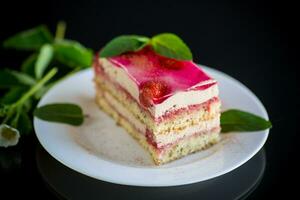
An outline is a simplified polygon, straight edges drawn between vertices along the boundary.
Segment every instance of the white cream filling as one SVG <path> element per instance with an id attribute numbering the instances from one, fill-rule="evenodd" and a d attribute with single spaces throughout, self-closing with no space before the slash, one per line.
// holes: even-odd
<path id="1" fill-rule="evenodd" d="M 138 101 L 139 101 L 139 89 L 137 85 L 128 75 L 123 68 L 114 66 L 111 62 L 104 58 L 100 58 L 100 60 L 99 61 L 105 72 L 111 80 L 113 80 L 123 87 L 132 97 Z"/>
<path id="2" fill-rule="evenodd" d="M 219 93 L 217 84 L 216 84 L 204 90 L 193 90 L 181 92 L 178 92 L 161 103 L 153 106 L 148 109 L 154 117 L 157 118 L 163 115 L 167 111 L 173 109 L 177 109 L 189 106 L 189 105 L 200 104 L 205 102 L 213 97 L 217 97 Z M 139 102 L 139 89 L 136 83 L 131 79 L 123 68 L 119 67 L 115 67 L 111 62 L 104 58 L 100 58 L 100 61 L 99 61 L 104 69 L 104 71 L 110 78 L 110 79 L 115 81 L 119 84 L 135 99 Z M 205 84 L 212 83 L 216 80 L 212 80 L 210 81 L 206 81 Z M 195 86 L 203 85 L 205 83 L 200 83 Z"/>
<path id="3" fill-rule="evenodd" d="M 153 106 L 151 112 L 155 118 L 156 118 L 163 115 L 166 111 L 169 111 L 186 107 L 190 105 L 200 104 L 205 102 L 214 97 L 217 97 L 219 92 L 218 91 L 218 85 L 214 85 L 204 90 L 188 91 L 182 92 L 178 92 L 172 96 L 170 97 L 160 104 Z"/>

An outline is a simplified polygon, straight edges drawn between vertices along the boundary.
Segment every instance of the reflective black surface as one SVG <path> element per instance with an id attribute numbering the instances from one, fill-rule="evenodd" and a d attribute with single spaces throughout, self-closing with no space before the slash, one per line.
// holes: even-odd
<path id="1" fill-rule="evenodd" d="M 144 199 L 193 199 L 197 196 L 201 196 L 201 200 L 214 199 L 243 199 L 251 194 L 259 184 L 264 174 L 266 163 L 266 158 L 264 150 L 262 150 L 248 162 L 236 170 L 214 179 L 194 184 L 172 187 L 138 187 L 117 185 L 97 180 L 80 174 L 72 170 L 58 162 L 53 158 L 43 149 L 39 146 L 37 149 L 36 159 L 38 169 L 43 179 L 50 189 L 51 190 L 60 197 L 67 199 L 84 199 L 87 197 L 91 199 L 107 198 L 118 199 L 125 197 L 129 199 L 140 199 L 142 195 Z"/>
<path id="2" fill-rule="evenodd" d="M 99 199 L 106 199 L 149 198 L 166 199 L 171 196 L 178 199 L 186 194 L 192 199 L 207 198 L 211 195 L 220 195 L 218 199 L 236 198 L 248 195 L 247 199 L 268 199 L 272 196 L 294 199 L 293 195 L 298 191 L 297 184 L 292 182 L 299 173 L 299 168 L 297 162 L 299 158 L 299 98 L 299 64 L 298 57 L 299 47 L 295 45 L 299 38 L 296 32 L 299 23 L 297 6 L 288 1 L 238 1 L 240 2 L 206 0 L 200 1 L 164 1 L 157 2 L 149 0 L 132 2 L 126 1 L 82 1 L 70 0 L 66 1 L 48 0 L 36 2 L 30 0 L 24 1 L 1 1 L 0 24 L 0 41 L 19 31 L 40 24 L 47 24 L 53 32 L 58 20 L 64 19 L 67 23 L 67 37 L 78 40 L 94 50 L 98 50 L 107 41 L 116 35 L 128 33 L 151 35 L 162 32 L 174 32 L 180 35 L 192 49 L 196 63 L 202 64 L 213 67 L 226 73 L 241 81 L 255 93 L 266 107 L 273 125 L 267 142 L 264 147 L 266 158 L 266 165 L 264 174 L 259 185 L 252 187 L 250 183 L 256 182 L 258 174 L 261 153 L 240 168 L 225 176 L 203 183 L 181 187 L 148 189 L 140 188 L 135 188 L 99 182 L 79 174 L 66 168 L 54 160 L 42 150 L 34 134 L 23 138 L 19 146 L 8 149 L 0 148 L 0 178 L 1 194 L 0 199 L 8 197 L 12 199 L 54 199 L 70 197 L 83 197 L 87 191 L 92 192 L 83 199 L 91 199 L 99 196 Z M 19 68 L 21 61 L 28 56 L 29 52 L 18 52 L 11 50 L 7 51 L 0 48 L 0 68 Z M 57 177 L 58 172 L 63 181 Z M 212 193 L 214 186 L 216 191 Z"/>

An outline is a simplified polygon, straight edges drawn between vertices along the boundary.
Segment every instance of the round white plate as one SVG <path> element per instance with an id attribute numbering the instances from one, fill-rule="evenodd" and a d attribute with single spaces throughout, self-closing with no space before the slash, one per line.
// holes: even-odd
<path id="1" fill-rule="evenodd" d="M 264 144 L 267 138 L 269 130 L 245 133 L 236 133 L 224 134 L 220 143 L 204 151 L 198 152 L 175 161 L 161 166 L 155 166 L 152 161 L 150 155 L 128 134 L 121 127 L 117 126 L 113 120 L 99 109 L 95 103 L 94 98 L 95 94 L 93 82 L 93 71 L 90 69 L 77 73 L 61 82 L 52 88 L 41 100 L 38 106 L 55 102 L 72 102 L 80 105 L 83 109 L 84 113 L 88 115 L 83 125 L 76 127 L 63 124 L 47 122 L 34 117 L 34 127 L 38 138 L 43 147 L 55 158 L 65 165 L 79 172 L 94 178 L 109 182 L 127 185 L 144 186 L 169 186 L 182 185 L 202 181 L 216 177 L 226 173 L 238 167 L 247 161 L 258 152 Z M 219 71 L 206 67 L 202 66 L 207 73 L 218 80 L 223 110 L 234 108 L 246 110 L 268 119 L 267 113 L 262 104 L 254 94 L 241 83 L 227 75 Z"/>

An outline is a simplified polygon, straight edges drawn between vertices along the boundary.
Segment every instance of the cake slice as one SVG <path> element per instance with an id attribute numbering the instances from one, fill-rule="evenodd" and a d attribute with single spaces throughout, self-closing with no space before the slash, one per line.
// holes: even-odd
<path id="1" fill-rule="evenodd" d="M 208 75 L 199 67 L 191 61 L 181 61 L 164 57 L 155 53 L 151 47 L 146 47 L 138 51 L 124 53 L 118 56 L 107 58 L 100 58 L 96 56 L 93 64 L 95 73 L 96 97 L 96 101 L 100 108 L 114 118 L 118 124 L 125 128 L 146 150 L 150 152 L 155 164 L 159 165 L 182 157 L 189 154 L 206 148 L 219 141 L 220 125 L 220 101 L 218 97 L 218 85 L 216 81 Z"/>

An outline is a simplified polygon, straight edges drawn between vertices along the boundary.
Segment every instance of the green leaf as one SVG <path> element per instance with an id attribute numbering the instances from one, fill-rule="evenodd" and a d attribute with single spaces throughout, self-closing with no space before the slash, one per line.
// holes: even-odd
<path id="1" fill-rule="evenodd" d="M 36 82 L 32 77 L 24 73 L 12 70 L 1 70 L 0 73 L 0 88 L 9 88 L 13 86 L 31 86 L 35 84 Z"/>
<path id="2" fill-rule="evenodd" d="M 28 134 L 32 131 L 32 122 L 30 118 L 27 113 L 23 110 L 20 115 L 18 121 L 17 125 L 17 129 L 19 130 L 21 135 Z"/>
<path id="3" fill-rule="evenodd" d="M 4 41 L 3 46 L 7 48 L 11 48 L 23 50 L 36 50 L 40 48 L 43 45 L 47 43 L 51 43 L 53 41 L 53 37 L 49 31 L 46 27 L 42 25 L 25 31 L 23 31 L 9 38 Z"/>
<path id="4" fill-rule="evenodd" d="M 21 67 L 21 71 L 31 76 L 31 77 L 35 77 L 35 65 L 37 58 L 37 54 L 35 53 L 31 55 L 22 63 Z"/>
<path id="5" fill-rule="evenodd" d="M 47 121 L 64 123 L 77 126 L 81 125 L 83 123 L 84 117 L 82 111 L 82 110 L 78 105 L 67 103 L 53 103 L 55 104 L 50 104 L 42 106 L 38 108 L 34 111 L 34 116 Z"/>
<path id="6" fill-rule="evenodd" d="M 19 131 L 17 129 L 13 128 L 6 124 L 1 124 L 0 127 L 0 147 L 7 147 L 16 145 L 18 143 L 20 136 Z"/>
<path id="7" fill-rule="evenodd" d="M 171 33 L 163 33 L 155 36 L 151 39 L 151 44 L 154 48 L 155 52 L 163 56 L 175 59 L 182 60 L 191 60 L 193 59 L 192 54 L 190 50 L 186 44 L 176 35 Z"/>
<path id="8" fill-rule="evenodd" d="M 0 70 L 0 88 L 9 88 L 15 86 L 22 86 L 23 84 L 18 81 L 16 77 L 7 70 Z"/>
<path id="9" fill-rule="evenodd" d="M 93 53 L 90 49 L 85 48 L 84 46 L 79 43 L 75 41 L 65 40 L 60 40 L 54 44 L 54 48 L 55 58 L 59 61 L 71 67 L 90 67 L 92 63 Z"/>
<path id="10" fill-rule="evenodd" d="M 37 79 L 40 79 L 51 61 L 51 60 L 53 56 L 53 48 L 50 44 L 46 44 L 41 47 L 41 48 L 35 64 L 35 75 Z"/>
<path id="11" fill-rule="evenodd" d="M 2 97 L 0 101 L 2 104 L 6 104 L 6 105 L 14 103 L 19 100 L 22 96 L 28 89 L 27 89 L 23 87 L 14 87 L 12 88 Z"/>
<path id="12" fill-rule="evenodd" d="M 140 49 L 146 45 L 149 41 L 150 39 L 146 37 L 142 36 L 134 35 L 122 35 L 124 36 L 120 36 L 113 39 L 104 46 L 100 53 L 100 57 L 109 57 L 116 56 L 129 51 L 136 51 Z"/>
<path id="13" fill-rule="evenodd" d="M 235 109 L 231 109 L 226 111 L 221 114 L 221 124 L 222 132 L 227 133 L 225 132 L 240 131 L 255 131 L 264 130 L 272 127 L 272 126 L 271 122 L 251 113 Z"/>
<path id="14" fill-rule="evenodd" d="M 21 83 L 25 85 L 31 86 L 35 84 L 36 83 L 35 79 L 34 79 L 30 76 L 24 73 L 18 71 L 10 70 L 6 70 L 10 73 Z"/>

